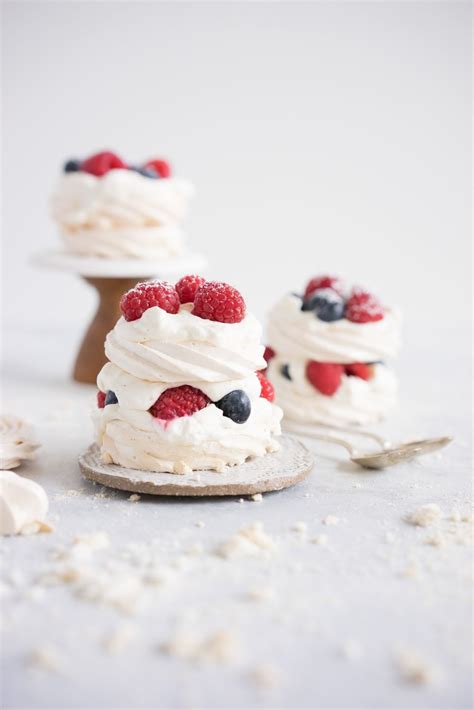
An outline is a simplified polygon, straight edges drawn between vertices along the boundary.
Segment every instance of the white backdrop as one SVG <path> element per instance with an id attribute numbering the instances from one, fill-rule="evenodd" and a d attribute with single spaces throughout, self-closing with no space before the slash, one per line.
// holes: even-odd
<path id="1" fill-rule="evenodd" d="M 189 222 L 189 245 L 210 257 L 209 275 L 238 285 L 259 317 L 283 291 L 300 289 L 309 275 L 327 270 L 344 274 L 404 308 L 410 343 L 432 327 L 457 328 L 469 318 L 470 258 L 469 248 L 470 164 L 470 8 L 468 2 L 311 2 L 297 3 L 40 2 L 3 3 L 4 65 L 3 90 L 3 260 L 7 323 L 45 328 L 63 328 L 62 345 L 70 358 L 79 331 L 88 319 L 95 299 L 76 277 L 34 270 L 26 264 L 31 252 L 58 245 L 55 229 L 48 216 L 47 201 L 63 159 L 109 147 L 132 161 L 159 154 L 169 157 L 178 173 L 194 181 L 198 191 Z"/>

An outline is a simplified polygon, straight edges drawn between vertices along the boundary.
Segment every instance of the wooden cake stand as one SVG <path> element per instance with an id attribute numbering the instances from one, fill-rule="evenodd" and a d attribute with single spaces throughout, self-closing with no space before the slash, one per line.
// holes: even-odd
<path id="1" fill-rule="evenodd" d="M 187 273 L 200 272 L 206 267 L 206 261 L 202 256 L 189 253 L 180 258 L 166 261 L 131 259 L 111 259 L 78 256 L 57 250 L 42 253 L 35 256 L 32 261 L 37 265 L 77 274 L 98 292 L 98 307 L 94 317 L 85 334 L 78 352 L 72 374 L 74 380 L 82 383 L 95 384 L 98 373 L 106 361 L 104 350 L 104 343 L 106 335 L 114 326 L 120 316 L 119 301 L 124 292 L 134 287 L 138 282 L 158 277 L 163 278 L 179 277 Z"/>

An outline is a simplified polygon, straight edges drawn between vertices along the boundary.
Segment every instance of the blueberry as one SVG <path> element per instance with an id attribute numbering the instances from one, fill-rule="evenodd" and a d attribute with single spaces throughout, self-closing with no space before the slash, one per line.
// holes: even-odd
<path id="1" fill-rule="evenodd" d="M 118 400 L 116 395 L 113 391 L 109 390 L 108 390 L 106 394 L 105 402 L 105 406 L 112 404 L 117 404 Z"/>
<path id="2" fill-rule="evenodd" d="M 314 311 L 317 318 L 323 321 L 328 322 L 336 321 L 344 317 L 345 306 L 344 299 L 332 289 L 328 288 L 323 288 L 316 291 L 306 300 L 303 301 L 301 310 L 306 311 Z"/>
<path id="3" fill-rule="evenodd" d="M 81 161 L 80 161 L 76 159 L 70 159 L 64 164 L 63 169 L 65 173 L 75 172 L 79 171 L 81 166 Z"/>
<path id="4" fill-rule="evenodd" d="M 233 390 L 214 404 L 220 409 L 221 409 L 224 415 L 237 423 L 244 423 L 249 418 L 251 411 L 251 405 L 248 395 L 242 390 Z"/>
<path id="5" fill-rule="evenodd" d="M 288 364 L 284 364 L 283 366 L 282 364 L 280 371 L 282 376 L 289 380 L 290 381 L 292 381 L 292 377 L 291 377 Z"/>
<path id="6" fill-rule="evenodd" d="M 156 179 L 160 177 L 156 170 L 150 166 L 129 166 L 129 170 L 134 171 L 146 177 Z"/>

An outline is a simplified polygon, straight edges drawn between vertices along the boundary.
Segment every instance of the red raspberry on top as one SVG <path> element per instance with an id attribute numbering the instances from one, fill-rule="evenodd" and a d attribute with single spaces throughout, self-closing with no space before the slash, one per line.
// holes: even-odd
<path id="1" fill-rule="evenodd" d="M 260 397 L 264 398 L 273 403 L 275 397 L 274 388 L 270 381 L 268 380 L 262 372 L 255 372 L 260 382 L 261 386 L 261 390 Z"/>
<path id="2" fill-rule="evenodd" d="M 161 178 L 167 178 L 171 176 L 171 167 L 169 163 L 165 160 L 161 159 L 153 159 L 145 162 L 145 167 L 150 167 L 154 169 Z"/>
<path id="3" fill-rule="evenodd" d="M 126 165 L 119 156 L 111 152 L 105 151 L 96 154 L 83 161 L 80 167 L 80 171 L 89 173 L 99 177 L 103 176 L 111 170 L 116 169 L 125 169 Z"/>
<path id="4" fill-rule="evenodd" d="M 362 363 L 352 363 L 344 366 L 345 371 L 347 375 L 351 376 L 355 376 L 367 381 L 373 378 L 374 374 L 374 366 L 370 364 Z"/>
<path id="5" fill-rule="evenodd" d="M 210 399 L 200 390 L 188 385 L 166 389 L 149 410 L 153 417 L 165 420 L 171 420 L 180 417 L 191 415 L 204 408 L 210 403 Z"/>
<path id="6" fill-rule="evenodd" d="M 375 296 L 363 290 L 354 288 L 347 302 L 345 317 L 350 321 L 357 323 L 363 323 L 379 321 L 384 318 L 384 308 Z"/>
<path id="7" fill-rule="evenodd" d="M 306 366 L 306 376 L 310 383 L 319 391 L 324 395 L 331 396 L 335 394 L 339 388 L 344 370 L 344 365 L 328 363 L 323 363 L 315 361 L 309 361 Z"/>
<path id="8" fill-rule="evenodd" d="M 180 299 L 181 304 L 194 302 L 196 292 L 199 287 L 205 283 L 205 279 L 197 275 L 186 275 L 177 282 L 175 287 Z"/>
<path id="9" fill-rule="evenodd" d="M 155 282 L 140 283 L 135 287 L 123 295 L 120 302 L 120 309 L 126 321 L 133 321 L 139 319 L 147 309 L 157 306 L 169 313 L 176 314 L 179 309 L 180 303 L 178 294 L 173 286 L 167 282 Z"/>
<path id="10" fill-rule="evenodd" d="M 344 296 L 345 290 L 344 282 L 339 277 L 326 275 L 311 278 L 306 287 L 304 294 L 305 299 L 318 289 L 329 288 L 333 290 L 341 296 Z"/>
<path id="11" fill-rule="evenodd" d="M 244 300 L 238 290 L 231 286 L 225 283 L 211 281 L 205 283 L 199 287 L 196 293 L 192 313 L 201 318 L 224 323 L 237 323 L 242 321 L 245 316 L 246 308 Z"/>
<path id="12" fill-rule="evenodd" d="M 105 407 L 106 393 L 102 391 L 99 390 L 97 393 L 97 404 L 98 408 L 103 408 Z"/>

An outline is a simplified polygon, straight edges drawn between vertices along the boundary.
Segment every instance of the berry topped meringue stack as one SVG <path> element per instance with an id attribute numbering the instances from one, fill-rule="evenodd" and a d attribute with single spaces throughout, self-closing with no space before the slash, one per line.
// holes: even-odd
<path id="1" fill-rule="evenodd" d="M 273 403 L 274 395 L 272 386 L 260 372 L 265 366 L 260 325 L 253 315 L 247 312 L 244 300 L 236 289 L 224 283 L 208 282 L 197 276 L 185 276 L 174 286 L 165 282 L 140 283 L 121 298 L 122 316 L 106 338 L 105 351 L 109 361 L 98 375 L 98 406 L 94 416 L 102 461 L 136 469 L 183 474 L 196 470 L 219 470 L 278 449 L 277 437 L 280 433 L 281 410 Z"/>
<path id="2" fill-rule="evenodd" d="M 400 330 L 400 318 L 398 312 L 382 306 L 375 296 L 359 288 L 348 289 L 340 278 L 329 276 L 319 276 L 310 280 L 302 296 L 291 294 L 285 296 L 270 312 L 267 335 L 268 344 L 265 354 L 268 365 L 267 375 L 274 385 L 278 404 L 284 409 L 285 417 L 298 423 L 337 425 L 364 424 L 381 419 L 397 401 L 397 379 L 385 361 L 395 356 L 399 348 Z"/>
<path id="3" fill-rule="evenodd" d="M 70 160 L 64 164 L 64 171 L 51 200 L 51 214 L 59 227 L 65 245 L 68 251 L 79 255 L 109 258 L 171 258 L 183 254 L 183 237 L 182 226 L 194 188 L 189 182 L 172 177 L 169 163 L 160 159 L 149 160 L 138 166 L 126 164 L 119 156 L 110 152 L 101 152 L 85 160 Z"/>

